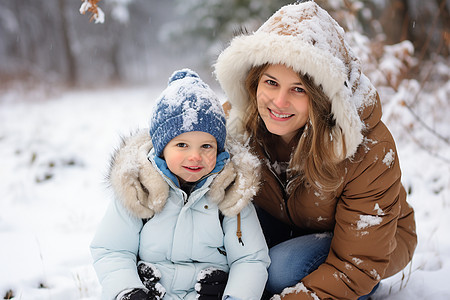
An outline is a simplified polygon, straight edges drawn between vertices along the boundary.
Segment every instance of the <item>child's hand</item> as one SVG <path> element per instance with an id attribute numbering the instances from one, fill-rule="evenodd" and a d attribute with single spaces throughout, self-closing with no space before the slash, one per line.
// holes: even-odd
<path id="1" fill-rule="evenodd" d="M 138 274 L 145 287 L 148 289 L 148 294 L 150 297 L 149 299 L 162 299 L 166 292 L 165 288 L 159 283 L 161 276 L 160 272 L 153 264 L 142 261 L 140 261 L 137 266 Z M 139 297 L 135 299 L 140 299 Z M 142 299 L 146 299 L 148 298 L 144 298 Z"/>
<path id="2" fill-rule="evenodd" d="M 138 288 L 134 288 L 134 289 L 127 291 L 122 292 L 116 299 L 117 300 L 147 300 L 162 299 L 160 298 L 156 298 L 151 295 L 150 292 L 143 289 Z"/>
<path id="3" fill-rule="evenodd" d="M 228 273 L 219 269 L 211 267 L 200 271 L 197 277 L 197 284 L 195 285 L 195 289 L 198 294 L 196 298 L 202 300 L 217 299 L 221 299 L 223 295 L 227 283 L 228 277 Z"/>

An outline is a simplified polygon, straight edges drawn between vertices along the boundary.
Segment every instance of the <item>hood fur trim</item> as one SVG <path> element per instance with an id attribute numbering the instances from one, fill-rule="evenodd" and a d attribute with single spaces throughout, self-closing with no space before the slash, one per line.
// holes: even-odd
<path id="1" fill-rule="evenodd" d="M 148 131 L 142 131 L 123 139 L 121 144 L 112 157 L 108 178 L 113 191 L 117 198 L 121 200 L 123 205 L 134 215 L 142 219 L 150 218 L 156 213 L 162 211 L 169 193 L 169 188 L 167 184 L 147 158 L 147 155 L 152 146 Z"/>
<path id="2" fill-rule="evenodd" d="M 347 152 L 346 158 L 352 156 L 363 139 L 364 124 L 359 117 L 359 111 L 365 106 L 368 98 L 373 104 L 376 92 L 372 85 L 362 73 L 360 63 L 344 39 L 344 31 L 331 16 L 313 1 L 298 4 L 284 6 L 270 18 L 254 33 L 250 35 L 243 35 L 235 37 L 230 44 L 219 56 L 215 66 L 215 75 L 226 94 L 232 106 L 229 123 L 233 123 L 234 132 L 242 134 L 244 129 L 242 121 L 248 105 L 248 96 L 244 86 L 246 76 L 251 67 L 267 63 L 272 64 L 283 64 L 298 72 L 310 74 L 317 85 L 321 85 L 332 104 L 332 112 L 335 117 L 337 126 L 333 133 L 333 139 L 337 141 L 336 149 L 342 149 L 341 145 L 345 141 Z"/>
<path id="3" fill-rule="evenodd" d="M 169 185 L 146 157 L 152 146 L 148 131 L 144 130 L 123 139 L 122 143 L 112 156 L 110 170 L 108 176 L 109 183 L 115 195 L 123 204 L 127 210 L 136 217 L 145 219 L 150 218 L 155 214 L 163 210 L 169 194 Z M 260 163 L 256 156 L 251 154 L 248 147 L 227 140 L 226 148 L 230 153 L 231 159 L 211 183 L 208 194 L 213 202 L 217 204 L 222 213 L 226 216 L 236 216 L 244 207 L 249 204 L 258 191 L 260 175 Z"/>
<path id="4" fill-rule="evenodd" d="M 209 194 L 211 200 L 218 204 L 218 207 L 225 216 L 236 216 L 244 207 L 248 205 L 259 190 L 260 174 L 261 165 L 259 160 L 255 155 L 251 154 L 249 148 L 228 139 L 227 142 L 227 150 L 230 152 L 231 160 L 217 176 L 211 184 Z"/>

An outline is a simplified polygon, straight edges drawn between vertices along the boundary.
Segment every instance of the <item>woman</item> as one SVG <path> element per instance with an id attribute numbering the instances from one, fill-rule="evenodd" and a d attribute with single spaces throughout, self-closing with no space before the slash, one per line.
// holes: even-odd
<path id="1" fill-rule="evenodd" d="M 229 115 L 229 129 L 237 136 L 248 139 L 255 152 L 263 162 L 263 185 L 254 200 L 270 251 L 271 263 L 266 290 L 272 294 L 281 294 L 282 299 L 366 299 L 376 288 L 381 280 L 402 270 L 410 261 L 417 243 L 413 210 L 407 203 L 405 190 L 401 183 L 401 173 L 395 143 L 389 131 L 381 120 L 381 104 L 376 90 L 361 70 L 361 64 L 345 41 L 343 30 L 329 14 L 312 1 L 283 7 L 271 17 L 254 34 L 236 36 L 220 55 L 215 66 L 215 73 L 232 106 Z"/>

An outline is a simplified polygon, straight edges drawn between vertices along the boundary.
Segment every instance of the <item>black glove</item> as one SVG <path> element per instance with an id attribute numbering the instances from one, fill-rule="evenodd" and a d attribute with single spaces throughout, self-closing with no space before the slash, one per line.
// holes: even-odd
<path id="1" fill-rule="evenodd" d="M 197 299 L 204 300 L 210 300 L 221 299 L 224 293 L 228 278 L 228 273 L 219 269 L 211 267 L 203 270 L 198 274 L 197 281 L 195 288 L 198 294 Z"/>
<path id="2" fill-rule="evenodd" d="M 153 299 L 149 293 L 149 292 L 143 289 L 137 288 L 135 288 L 129 291 L 117 298 L 115 299 L 120 300 L 149 300 Z"/>
<path id="3" fill-rule="evenodd" d="M 138 274 L 141 280 L 144 285 L 148 290 L 149 299 L 156 300 L 162 299 L 166 292 L 165 288 L 158 282 L 161 278 L 161 273 L 153 264 L 140 261 L 137 266 Z"/>

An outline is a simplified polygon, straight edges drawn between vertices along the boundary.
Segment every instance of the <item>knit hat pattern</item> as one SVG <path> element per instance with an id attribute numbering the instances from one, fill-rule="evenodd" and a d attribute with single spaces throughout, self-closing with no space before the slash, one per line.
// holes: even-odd
<path id="1" fill-rule="evenodd" d="M 226 123 L 225 114 L 218 98 L 208 85 L 201 79 L 197 73 L 189 69 L 182 69 L 175 72 L 170 76 L 167 87 L 161 94 L 157 100 L 150 122 L 150 134 L 155 152 L 157 156 L 161 155 L 166 145 L 175 137 L 186 132 L 199 131 L 208 133 L 215 137 L 219 152 L 224 150 L 226 135 Z"/>

